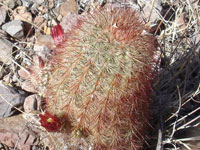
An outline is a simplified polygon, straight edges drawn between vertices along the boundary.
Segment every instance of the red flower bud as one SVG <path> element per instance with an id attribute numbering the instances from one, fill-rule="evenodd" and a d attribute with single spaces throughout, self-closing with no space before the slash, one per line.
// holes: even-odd
<path id="1" fill-rule="evenodd" d="M 61 44 L 65 39 L 64 32 L 62 28 L 58 23 L 57 25 L 53 26 L 51 30 L 51 35 L 54 40 L 55 44 L 58 45 L 56 44 Z"/>

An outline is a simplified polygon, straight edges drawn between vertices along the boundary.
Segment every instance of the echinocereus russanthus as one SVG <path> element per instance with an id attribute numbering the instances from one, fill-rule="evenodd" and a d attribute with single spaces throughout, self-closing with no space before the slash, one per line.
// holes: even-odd
<path id="1" fill-rule="evenodd" d="M 77 131 L 88 143 L 93 144 L 93 149 L 106 150 L 137 150 L 141 149 L 147 134 L 146 130 L 148 126 L 151 87 L 154 69 L 153 65 L 155 61 L 154 56 L 156 49 L 155 42 L 155 38 L 149 34 L 147 29 L 136 12 L 128 8 L 123 8 L 106 7 L 95 9 L 92 13 L 88 13 L 80 17 L 73 18 L 72 27 L 64 32 L 59 24 L 52 29 L 52 37 L 54 38 L 56 46 L 53 50 L 48 62 L 45 64 L 47 69 L 44 72 L 49 75 L 45 85 L 46 89 L 43 95 L 48 113 L 59 118 L 65 116 L 67 121 L 62 121 L 64 128 L 66 123 L 71 124 L 71 137 L 76 136 Z M 54 124 L 55 119 L 49 121 Z M 59 123 L 55 125 L 61 127 Z M 52 130 L 50 125 L 49 131 Z"/>

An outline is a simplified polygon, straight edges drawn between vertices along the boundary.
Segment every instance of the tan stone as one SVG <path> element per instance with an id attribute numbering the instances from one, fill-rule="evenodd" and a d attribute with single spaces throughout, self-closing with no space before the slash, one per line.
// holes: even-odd
<path id="1" fill-rule="evenodd" d="M 78 9 L 78 6 L 75 0 L 67 0 L 66 2 L 61 5 L 60 10 L 60 14 L 63 16 L 65 16 L 69 14 L 70 13 L 76 13 Z"/>
<path id="2" fill-rule="evenodd" d="M 17 7 L 14 11 L 13 14 L 15 20 L 21 20 L 25 22 L 30 22 L 28 23 L 32 22 L 32 16 L 30 12 L 27 12 L 27 11 L 26 7 L 22 6 Z"/>
<path id="3" fill-rule="evenodd" d="M 24 111 L 27 113 L 29 113 L 35 110 L 39 110 L 39 109 L 41 105 L 41 99 L 39 95 L 35 94 L 34 94 L 32 95 L 31 95 L 27 97 L 26 98 L 24 102 Z"/>

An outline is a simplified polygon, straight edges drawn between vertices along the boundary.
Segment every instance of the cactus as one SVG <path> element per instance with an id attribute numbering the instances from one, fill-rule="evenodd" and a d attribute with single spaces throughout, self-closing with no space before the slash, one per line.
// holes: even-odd
<path id="1" fill-rule="evenodd" d="M 62 122 L 63 127 L 60 132 L 65 132 L 65 123 L 72 125 L 71 134 L 71 138 L 77 138 L 84 137 L 88 143 L 93 144 L 95 150 L 137 150 L 141 149 L 146 137 L 150 110 L 149 111 L 151 90 L 151 84 L 153 77 L 153 71 L 154 55 L 156 48 L 154 41 L 154 37 L 146 33 L 147 29 L 136 12 L 130 9 L 120 8 L 113 8 L 106 7 L 96 9 L 93 13 L 88 13 L 81 17 L 76 18 L 72 28 L 66 31 L 64 35 L 59 25 L 53 29 L 52 33 L 57 45 L 53 50 L 51 56 L 44 72 L 48 75 L 48 79 L 46 83 L 46 89 L 43 95 L 46 103 L 45 108 L 50 114 L 54 114 L 59 118 L 66 118 L 65 122 Z"/>

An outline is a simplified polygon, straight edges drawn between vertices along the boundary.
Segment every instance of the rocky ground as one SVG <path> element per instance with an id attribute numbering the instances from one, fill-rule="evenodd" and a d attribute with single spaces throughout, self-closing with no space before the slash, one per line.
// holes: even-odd
<path id="1" fill-rule="evenodd" d="M 45 41 L 53 41 L 50 35 L 50 30 L 52 26 L 60 22 L 63 22 L 63 18 L 69 14 L 77 13 L 81 15 L 97 6 L 102 6 L 111 3 L 119 4 L 123 7 L 130 7 L 141 13 L 143 19 L 147 26 L 151 27 L 151 33 L 157 37 L 159 46 L 157 57 L 159 62 L 157 67 L 158 73 L 154 85 L 154 91 L 152 110 L 153 110 L 152 129 L 149 139 L 146 139 L 148 144 L 145 149 L 154 150 L 171 149 L 190 150 L 196 150 L 200 149 L 200 31 L 200 0 L 194 0 L 118 0 L 24 0 L 0 0 L 0 98 L 0 149 L 5 150 L 13 149 L 28 150 L 51 150 L 51 145 L 55 144 L 52 135 L 46 132 L 40 125 L 38 115 L 41 111 L 42 101 L 40 95 L 35 87 L 34 87 L 28 74 L 28 68 L 33 64 L 39 64 L 40 61 L 38 56 L 45 57 L 50 53 Z M 79 149 L 85 149 L 80 146 Z M 36 67 L 35 70 L 40 69 Z"/>

